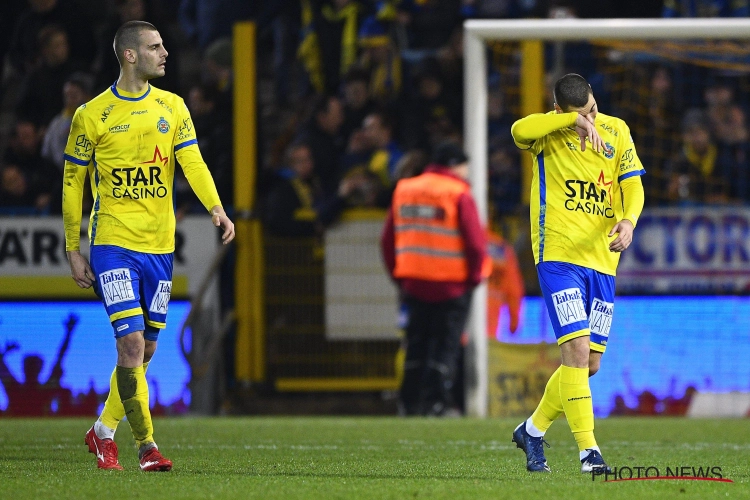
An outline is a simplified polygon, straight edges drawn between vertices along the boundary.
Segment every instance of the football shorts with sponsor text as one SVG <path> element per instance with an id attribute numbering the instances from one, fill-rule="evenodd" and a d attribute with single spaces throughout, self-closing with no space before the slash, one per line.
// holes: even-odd
<path id="1" fill-rule="evenodd" d="M 114 330 L 115 337 L 119 338 L 133 332 L 143 330 L 145 339 L 156 341 L 160 329 L 165 328 L 167 311 L 171 294 L 174 253 L 151 254 L 134 251 L 111 245 L 93 245 L 90 250 L 90 263 L 95 275 L 95 291 L 104 304 Z"/>
<path id="2" fill-rule="evenodd" d="M 565 262 L 553 262 L 539 262 L 537 269 L 540 284 L 558 345 L 574 338 L 590 334 L 590 349 L 599 352 L 605 352 L 613 317 L 615 286 L 615 277 L 592 269 Z"/>

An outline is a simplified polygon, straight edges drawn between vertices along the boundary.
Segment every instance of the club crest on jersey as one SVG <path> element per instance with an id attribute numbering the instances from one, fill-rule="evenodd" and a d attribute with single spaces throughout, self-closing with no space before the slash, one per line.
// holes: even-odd
<path id="1" fill-rule="evenodd" d="M 157 127 L 158 131 L 165 134 L 169 131 L 170 127 L 169 123 L 163 118 L 165 117 L 160 117 L 159 121 L 157 123 Z"/>
<path id="2" fill-rule="evenodd" d="M 615 149 L 610 143 L 606 142 L 604 146 L 603 152 L 606 159 L 611 159 L 614 157 L 615 153 Z"/>

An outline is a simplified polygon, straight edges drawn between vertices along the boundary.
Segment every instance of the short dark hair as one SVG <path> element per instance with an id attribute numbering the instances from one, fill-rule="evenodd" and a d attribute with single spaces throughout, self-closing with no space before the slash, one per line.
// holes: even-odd
<path id="1" fill-rule="evenodd" d="M 94 85 L 94 77 L 89 74 L 82 72 L 75 72 L 68 76 L 65 82 L 71 84 L 78 86 L 85 94 L 89 95 L 92 93 Z"/>
<path id="2" fill-rule="evenodd" d="M 580 108 L 586 105 L 589 99 L 589 95 L 593 93 L 589 83 L 581 75 L 570 73 L 560 78 L 556 83 L 554 89 L 554 98 L 556 103 L 563 111 L 567 111 L 573 108 Z"/>
<path id="3" fill-rule="evenodd" d="M 442 166 L 452 167 L 461 165 L 468 162 L 468 157 L 460 145 L 450 140 L 446 140 L 437 145 L 434 151 L 432 160 L 435 163 Z"/>
<path id="4" fill-rule="evenodd" d="M 393 135 L 395 123 L 391 115 L 384 110 L 379 109 L 369 113 L 365 118 L 372 116 L 377 117 L 380 125 L 380 127 L 389 129 Z"/>
<path id="5" fill-rule="evenodd" d="M 139 43 L 139 35 L 143 30 L 158 31 L 155 26 L 148 22 L 135 20 L 124 23 L 116 32 L 113 45 L 116 56 L 121 66 L 124 64 L 123 54 L 125 49 L 133 49 L 137 47 Z"/>
<path id="6" fill-rule="evenodd" d="M 38 32 L 37 39 L 38 43 L 38 47 L 43 50 L 51 43 L 55 35 L 61 34 L 67 37 L 65 38 L 69 40 L 68 34 L 62 26 L 58 24 L 50 24 L 45 26 Z"/>
<path id="7" fill-rule="evenodd" d="M 325 93 L 318 96 L 313 103 L 312 108 L 312 112 L 311 114 L 313 119 L 317 118 L 318 115 L 328 113 L 330 108 L 330 104 L 334 99 L 338 100 L 337 95 Z"/>
<path id="8" fill-rule="evenodd" d="M 312 153 L 310 145 L 304 138 L 297 138 L 289 144 L 286 148 L 284 152 L 284 160 L 287 165 L 291 163 L 291 157 L 293 153 L 299 149 L 304 148 L 308 150 L 308 152 Z"/>
<path id="9" fill-rule="evenodd" d="M 370 80 L 370 76 L 368 72 L 362 68 L 356 67 L 351 67 L 347 72 L 344 77 L 345 84 L 360 82 L 365 83 L 363 84 L 368 85 Z"/>

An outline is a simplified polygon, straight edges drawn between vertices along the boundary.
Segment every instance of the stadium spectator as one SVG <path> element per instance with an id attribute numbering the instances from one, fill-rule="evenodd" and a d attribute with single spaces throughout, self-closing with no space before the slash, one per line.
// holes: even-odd
<path id="1" fill-rule="evenodd" d="M 327 200 L 322 200 L 322 192 L 315 182 L 313 157 L 310 146 L 304 143 L 293 143 L 287 150 L 286 159 L 287 166 L 277 171 L 264 203 L 263 217 L 267 231 L 277 236 L 288 237 L 311 237 L 322 234 L 324 227 L 334 221 L 345 205 L 346 199 L 358 186 L 359 180 L 349 179 L 342 181 L 335 196 Z"/>
<path id="2" fill-rule="evenodd" d="M 400 11 L 399 22 L 407 27 L 409 38 L 408 45 L 409 49 L 428 50 L 435 50 L 446 44 L 454 28 L 460 24 L 462 19 L 460 15 L 461 7 L 461 0 L 406 0 L 399 3 L 398 7 Z"/>
<path id="3" fill-rule="evenodd" d="M 456 407 L 452 395 L 455 378 L 456 361 L 460 346 L 460 339 L 468 313 L 473 289 L 480 282 L 489 262 L 485 265 L 487 243 L 466 178 L 469 172 L 468 159 L 459 146 L 447 142 L 436 150 L 433 163 L 419 176 L 401 180 L 397 185 L 381 238 L 381 250 L 388 271 L 398 285 L 408 309 L 409 316 L 406 328 L 406 355 L 403 380 L 400 392 L 400 413 L 407 415 L 444 415 Z M 456 248 L 463 249 L 459 256 L 453 253 Z"/>
<path id="4" fill-rule="evenodd" d="M 671 68 L 658 64 L 649 70 L 650 81 L 646 90 L 644 103 L 647 107 L 647 116 L 639 105 L 623 111 L 623 115 L 628 118 L 632 118 L 634 124 L 643 124 L 647 127 L 648 133 L 642 133 L 634 132 L 639 145 L 639 154 L 644 165 L 648 165 L 650 170 L 655 175 L 648 175 L 643 179 L 644 187 L 652 196 L 650 202 L 654 203 L 659 199 L 664 199 L 665 192 L 660 185 L 663 181 L 662 175 L 666 163 L 680 147 L 680 135 L 679 124 L 681 107 L 678 94 L 674 86 Z M 641 128 L 636 125 L 636 129 Z"/>
<path id="5" fill-rule="evenodd" d="M 218 39 L 231 36 L 233 24 L 238 21 L 251 18 L 255 12 L 254 2 L 246 2 L 230 0 L 182 0 L 179 7 L 178 18 L 183 32 L 189 40 L 197 42 L 198 47 L 202 50 L 206 49 L 210 44 Z"/>
<path id="6" fill-rule="evenodd" d="M 188 93 L 186 104 L 191 114 L 192 125 L 198 137 L 198 143 L 203 157 L 209 162 L 208 167 L 211 173 L 218 192 L 226 211 L 230 210 L 233 204 L 234 187 L 233 182 L 233 171 L 232 122 L 218 111 L 217 104 L 219 93 L 214 86 L 206 84 L 200 84 L 192 87 Z M 203 207 L 181 169 L 177 169 L 175 173 L 176 213 L 178 220 L 190 213 L 202 213 Z"/>
<path id="7" fill-rule="evenodd" d="M 81 69 L 81 65 L 72 60 L 66 32 L 60 26 L 50 25 L 43 28 L 39 33 L 39 42 L 41 58 L 39 66 L 34 69 L 25 77 L 20 90 L 16 113 L 19 116 L 32 121 L 39 127 L 45 127 L 55 115 L 63 106 L 63 85 L 70 74 Z"/>
<path id="8" fill-rule="evenodd" d="M 342 127 L 344 119 L 343 107 L 339 98 L 329 95 L 318 96 L 314 103 L 310 120 L 301 133 L 299 139 L 308 144 L 311 148 L 315 174 L 319 181 L 325 197 L 331 197 L 338 188 L 338 176 L 341 158 L 345 145 L 342 134 Z"/>
<path id="9" fill-rule="evenodd" d="M 516 148 L 508 145 L 500 146 L 490 150 L 488 165 L 488 172 L 489 196 L 494 215 L 501 216 L 517 214 L 521 201 L 521 173 L 520 160 Z"/>
<path id="10" fill-rule="evenodd" d="M 373 98 L 383 104 L 395 101 L 399 96 L 402 84 L 402 61 L 398 50 L 387 29 L 386 25 L 374 17 L 369 17 L 363 21 L 359 34 L 359 43 L 362 48 L 362 54 L 360 60 L 361 66 L 370 72 L 370 92 Z"/>
<path id="11" fill-rule="evenodd" d="M 354 0 L 337 0 L 317 2 L 310 0 L 302 0 L 301 7 L 302 30 L 303 35 L 300 41 L 299 55 L 309 74 L 310 82 L 317 92 L 337 93 L 342 78 L 357 61 L 358 43 L 357 34 L 367 7 Z"/>
<path id="12" fill-rule="evenodd" d="M 377 177 L 384 190 L 388 190 L 394 181 L 396 165 L 404 153 L 393 138 L 393 124 L 391 119 L 386 113 L 378 111 L 370 114 L 365 118 L 361 132 L 353 135 L 349 145 L 349 152 L 343 160 L 344 176 L 349 176 L 353 173 L 361 171 L 367 171 Z"/>
<path id="13" fill-rule="evenodd" d="M 35 213 L 36 196 L 21 168 L 16 165 L 10 164 L 0 165 L 0 214 L 9 215 L 19 214 L 24 215 L 29 215 Z"/>
<path id="14" fill-rule="evenodd" d="M 202 154 L 209 162 L 209 166 L 220 197 L 224 203 L 225 207 L 233 207 L 233 149 L 232 145 L 233 137 L 232 122 L 226 116 L 221 114 L 217 108 L 218 92 L 214 87 L 205 84 L 192 87 L 188 94 L 187 105 L 190 111 Z"/>
<path id="15" fill-rule="evenodd" d="M 6 0 L 0 3 L 0 33 L 6 34 L 13 33 L 19 16 L 24 12 L 26 5 L 26 0 Z M 0 81 L 4 80 L 4 67 L 5 57 L 11 46 L 12 39 L 6 35 L 0 38 Z"/>
<path id="16" fill-rule="evenodd" d="M 266 229 L 272 234 L 285 237 L 312 237 L 319 233 L 321 229 L 317 220 L 317 215 L 313 208 L 315 199 L 319 194 L 313 184 L 314 163 L 310 147 L 303 143 L 290 145 L 286 155 L 287 167 L 281 169 L 276 172 L 276 180 L 272 185 L 266 199 L 263 214 Z"/>
<path id="17" fill-rule="evenodd" d="M 353 132 L 362 126 L 363 121 L 368 114 L 375 110 L 375 105 L 371 98 L 369 91 L 369 76 L 367 72 L 360 69 L 354 68 L 348 72 L 345 78 L 343 89 L 344 119 L 341 132 L 343 138 L 347 141 Z"/>
<path id="18" fill-rule="evenodd" d="M 94 59 L 96 47 L 91 29 L 92 25 L 86 12 L 77 8 L 72 0 L 28 0 L 29 8 L 20 15 L 12 36 L 11 47 L 9 52 L 11 65 L 19 74 L 24 74 L 32 69 L 38 58 L 38 44 L 40 33 L 45 26 L 54 25 L 60 26 L 66 34 L 72 56 L 76 62 L 86 69 Z"/>
<path id="19" fill-rule="evenodd" d="M 488 256 L 492 264 L 491 271 L 487 281 L 487 293 L 488 297 L 487 314 L 487 337 L 497 341 L 499 334 L 498 329 L 500 321 L 500 317 L 506 314 L 509 319 L 508 328 L 511 334 L 516 333 L 520 324 L 521 306 L 525 293 L 525 288 L 515 251 L 512 244 L 505 240 L 499 233 L 489 230 L 487 232 L 488 244 Z"/>
<path id="20" fill-rule="evenodd" d="M 750 16 L 750 10 L 748 0 L 664 0 L 662 16 L 666 18 L 685 17 L 701 17 L 705 18 L 722 17 L 746 17 Z"/>
<path id="21" fill-rule="evenodd" d="M 724 175 L 733 169 L 719 153 L 719 149 L 714 140 L 711 133 L 711 127 L 706 113 L 698 109 L 691 109 L 685 115 L 681 123 L 682 137 L 682 143 L 680 151 L 670 160 L 666 166 L 668 198 L 674 202 L 691 204 L 696 203 L 710 203 L 725 202 L 729 200 L 729 180 Z"/>
<path id="22" fill-rule="evenodd" d="M 402 179 L 413 177 L 422 174 L 428 163 L 428 156 L 423 150 L 413 149 L 405 153 L 396 164 L 394 175 L 394 183 L 395 183 Z"/>
<path id="23" fill-rule="evenodd" d="M 510 133 L 511 127 L 514 121 L 512 116 L 506 110 L 504 104 L 503 93 L 499 86 L 489 91 L 487 101 L 488 123 L 488 131 L 489 143 L 494 143 L 499 144 L 512 142 L 512 138 Z"/>
<path id="24" fill-rule="evenodd" d="M 414 84 L 417 94 L 410 99 L 403 115 L 403 140 L 406 146 L 410 148 L 416 147 L 427 150 L 439 142 L 430 136 L 444 137 L 447 130 L 456 130 L 461 120 L 460 96 L 450 96 L 445 91 L 440 71 L 434 60 L 427 60 L 414 76 Z"/>
<path id="25" fill-rule="evenodd" d="M 459 101 L 456 104 L 459 111 L 459 116 L 462 117 L 464 76 L 463 30 L 463 26 L 458 26 L 454 31 L 446 45 L 437 50 L 435 57 L 446 93 Z"/>
<path id="26" fill-rule="evenodd" d="M 726 83 L 718 83 L 707 87 L 704 95 L 707 104 L 706 113 L 717 141 L 723 145 L 733 146 L 746 142 L 748 135 L 745 114 L 741 107 L 737 105 L 732 87 Z"/>
<path id="27" fill-rule="evenodd" d="M 51 163 L 40 155 L 41 142 L 43 134 L 34 123 L 21 120 L 16 123 L 14 132 L 4 158 L 3 183 L 8 192 L 13 195 L 12 199 L 26 207 L 35 209 L 38 213 L 59 213 L 60 186 L 62 185 L 60 171 Z M 9 200 L 5 200 L 6 207 L 10 204 Z"/>
<path id="28" fill-rule="evenodd" d="M 203 82 L 214 87 L 218 92 L 215 100 L 217 113 L 227 116 L 232 116 L 233 89 L 232 82 L 232 69 L 233 65 L 232 56 L 232 43 L 230 38 L 222 38 L 213 42 L 205 51 L 203 62 L 203 67 L 204 71 L 202 76 Z"/>
<path id="29" fill-rule="evenodd" d="M 461 0 L 461 12 L 464 17 L 471 18 L 496 19 L 535 17 L 541 17 L 541 9 L 546 2 L 535 0 Z"/>
<path id="30" fill-rule="evenodd" d="M 63 87 L 63 110 L 51 120 L 42 141 L 41 156 L 58 167 L 61 173 L 64 168 L 63 156 L 74 112 L 80 106 L 92 98 L 93 77 L 84 73 L 77 72 L 69 76 Z"/>

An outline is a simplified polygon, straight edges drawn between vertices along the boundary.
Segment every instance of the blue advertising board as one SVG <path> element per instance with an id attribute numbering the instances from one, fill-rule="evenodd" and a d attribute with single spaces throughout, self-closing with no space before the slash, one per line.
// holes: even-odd
<path id="1" fill-rule="evenodd" d="M 694 391 L 719 392 L 743 391 L 750 392 L 750 327 L 750 297 L 730 296 L 630 296 L 615 299 L 614 316 L 606 351 L 603 356 L 600 370 L 590 381 L 597 416 L 638 414 L 643 415 L 667 414 L 672 415 L 684 414 Z M 555 343 L 555 338 L 544 301 L 537 297 L 526 297 L 523 302 L 519 327 L 515 334 L 510 334 L 507 310 L 501 313 L 496 339 L 508 343 Z"/>
<path id="2" fill-rule="evenodd" d="M 96 415 L 108 392 L 109 380 L 117 359 L 113 330 L 101 303 L 92 301 L 78 302 L 0 302 L 0 415 L 44 416 L 49 415 Z M 169 305 L 167 328 L 161 331 L 156 353 L 147 373 L 152 411 L 156 414 L 173 414 L 186 412 L 190 402 L 189 382 L 191 373 L 178 345 L 179 330 L 189 311 L 189 301 L 174 300 Z"/>

